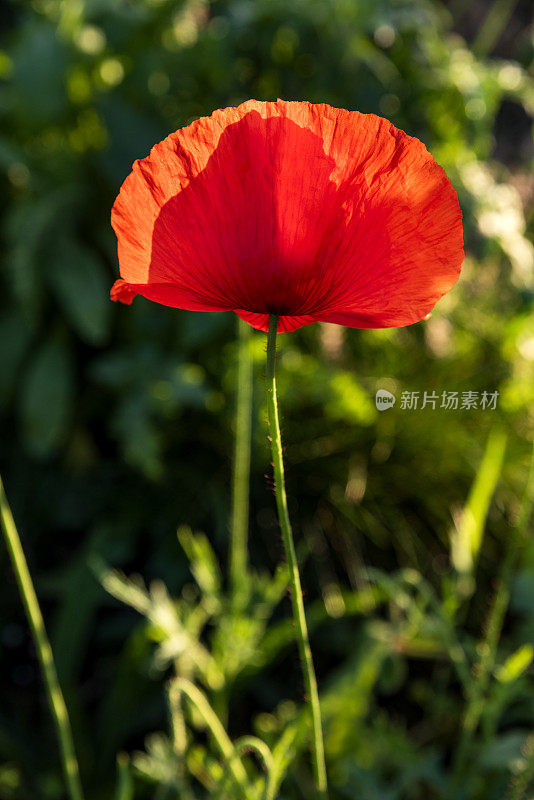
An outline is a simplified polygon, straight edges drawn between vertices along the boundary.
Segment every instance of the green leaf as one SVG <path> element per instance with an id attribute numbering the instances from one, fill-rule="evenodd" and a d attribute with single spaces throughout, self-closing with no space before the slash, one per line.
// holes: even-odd
<path id="1" fill-rule="evenodd" d="M 55 623 L 51 639 L 59 678 L 63 685 L 75 685 L 83 658 L 87 651 L 99 600 L 101 600 L 101 589 L 88 565 L 85 551 L 70 566 L 65 575 L 65 589 Z"/>
<path id="2" fill-rule="evenodd" d="M 495 770 L 504 768 L 509 769 L 513 762 L 522 757 L 522 750 L 525 744 L 527 737 L 526 733 L 518 731 L 510 731 L 502 735 L 495 737 L 483 751 L 480 757 L 480 765 L 485 768 Z"/>
<path id="3" fill-rule="evenodd" d="M 496 676 L 499 681 L 503 683 L 509 683 L 515 681 L 530 665 L 534 657 L 534 647 L 529 644 L 525 644 L 517 649 L 513 654 L 508 657 L 504 663 L 496 671 Z"/>
<path id="4" fill-rule="evenodd" d="M 58 36 L 54 24 L 37 24 L 33 23 L 22 27 L 13 52 L 14 67 L 12 81 L 13 88 L 12 99 L 12 110 L 21 122 L 28 128 L 38 129 L 47 123 L 56 122 L 67 109 L 64 73 L 66 65 L 66 49 L 64 41 Z"/>
<path id="5" fill-rule="evenodd" d="M 112 307 L 109 298 L 109 288 L 110 282 L 101 261 L 89 250 L 72 239 L 65 239 L 59 241 L 53 253 L 49 273 L 53 288 L 62 307 L 72 325 L 83 340 L 92 345 L 102 345 L 106 340 L 109 333 Z"/>
<path id="6" fill-rule="evenodd" d="M 37 457 L 46 457 L 59 447 L 63 440 L 70 421 L 73 393 L 73 379 L 71 357 L 66 344 L 60 338 L 52 337 L 39 348 L 28 367 L 23 384 L 21 400 L 21 421 L 23 429 L 23 436 L 27 449 Z"/>
<path id="7" fill-rule="evenodd" d="M 13 389 L 14 379 L 29 345 L 34 326 L 21 314 L 15 311 L 5 313 L 0 322 L 0 402 L 3 402 L 9 398 Z"/>
<path id="8" fill-rule="evenodd" d="M 216 556 L 207 537 L 201 533 L 193 534 L 189 528 L 184 526 L 179 528 L 177 533 L 179 541 L 190 562 L 190 569 L 198 585 L 205 595 L 213 599 L 217 599 L 221 586 L 221 576 Z"/>
<path id="9" fill-rule="evenodd" d="M 453 564 L 459 573 L 470 575 L 477 560 L 482 544 L 486 520 L 492 498 L 502 471 L 507 439 L 506 434 L 500 427 L 496 427 L 490 433 L 482 461 L 480 465 L 460 520 L 451 536 L 451 553 Z"/>
<path id="10" fill-rule="evenodd" d="M 271 775 L 271 780 L 274 791 L 278 790 L 286 774 L 302 743 L 304 729 L 302 716 L 286 725 L 279 739 L 272 750 L 273 760 L 273 765 Z"/>
<path id="11" fill-rule="evenodd" d="M 513 585 L 511 605 L 514 610 L 521 614 L 526 616 L 530 615 L 534 615 L 534 595 L 532 588 L 534 585 L 534 568 L 527 568 L 518 572 Z"/>
<path id="12" fill-rule="evenodd" d="M 362 388 L 354 376 L 349 372 L 340 372 L 333 375 L 329 384 L 330 396 L 325 406 L 325 412 L 327 416 L 335 420 L 342 420 L 357 425 L 370 425 L 376 416 L 376 411 L 367 394 Z"/>
<path id="13" fill-rule="evenodd" d="M 18 766 L 10 763 L 0 765 L 0 794 L 5 800 L 9 800 L 12 798 L 16 798 L 20 786 L 21 778 Z"/>

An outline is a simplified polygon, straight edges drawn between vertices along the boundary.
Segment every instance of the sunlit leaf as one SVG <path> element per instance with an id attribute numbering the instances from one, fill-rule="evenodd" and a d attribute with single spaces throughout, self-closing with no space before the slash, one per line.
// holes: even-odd
<path id="1" fill-rule="evenodd" d="M 503 683 L 509 683 L 514 681 L 524 673 L 531 664 L 534 658 L 534 647 L 529 644 L 525 644 L 516 650 L 513 654 L 509 656 L 503 664 L 496 670 L 496 674 L 499 681 Z"/>

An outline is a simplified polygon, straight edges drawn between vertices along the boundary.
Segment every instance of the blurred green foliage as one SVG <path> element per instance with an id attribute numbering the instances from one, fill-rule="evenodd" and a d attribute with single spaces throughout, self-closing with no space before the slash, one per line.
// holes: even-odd
<path id="1" fill-rule="evenodd" d="M 226 583 L 236 348 L 234 315 L 179 312 L 138 299 L 131 308 L 112 306 L 107 291 L 118 270 L 109 209 L 132 163 L 165 135 L 204 113 L 248 99 L 305 99 L 380 114 L 424 141 L 456 186 L 463 209 L 467 256 L 460 282 L 425 323 L 400 330 L 358 331 L 315 325 L 280 339 L 279 379 L 291 510 L 298 533 L 326 724 L 326 743 L 333 798 L 494 800 L 527 798 L 534 774 L 532 639 L 534 635 L 534 545 L 523 543 L 509 575 L 512 592 L 502 634 L 487 664 L 483 636 L 501 563 L 506 560 L 528 467 L 534 398 L 532 118 L 534 114 L 533 28 L 527 4 L 482 4 L 476 21 L 461 3 L 415 0 L 295 0 L 130 0 L 15 0 L 3 5 L 0 50 L 1 315 L 0 320 L 0 465 L 41 598 L 69 705 L 88 798 L 199 797 L 234 791 L 230 775 L 195 704 L 183 698 L 169 726 L 163 684 L 173 668 L 196 685 L 227 727 L 231 740 L 258 735 L 272 750 L 283 799 L 311 797 L 298 668 L 288 613 L 274 505 L 264 474 L 268 469 L 262 380 L 265 336 L 254 334 L 255 386 L 250 576 L 239 613 L 230 604 Z M 5 554 L 2 549 L 0 796 L 8 800 L 63 799 L 60 769 L 34 656 Z M 401 409 L 402 391 L 500 391 L 497 410 Z M 254 748 L 241 758 L 254 793 L 262 791 L 265 763 Z M 379 387 L 396 393 L 397 405 L 386 412 L 375 411 L 374 394 Z M 104 564 L 143 575 L 147 585 L 106 570 Z M 140 618 L 107 596 L 94 572 L 113 594 L 142 614 Z M 179 548 L 174 533 L 178 524 L 205 531 L 207 538 L 181 528 Z M 474 676 L 490 669 L 481 698 Z"/>

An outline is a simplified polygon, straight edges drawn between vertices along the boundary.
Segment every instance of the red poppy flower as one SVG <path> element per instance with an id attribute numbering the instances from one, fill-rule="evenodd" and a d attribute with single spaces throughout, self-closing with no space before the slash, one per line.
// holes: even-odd
<path id="1" fill-rule="evenodd" d="M 320 320 L 360 328 L 375 328 L 407 325 L 423 319 L 457 280 L 463 257 L 462 222 L 457 196 L 443 170 L 434 161 L 423 144 L 380 117 L 304 102 L 259 102 L 250 100 L 235 108 L 219 110 L 174 133 L 155 146 L 148 157 L 134 163 L 112 210 L 112 224 L 117 235 L 121 277 L 112 288 L 112 298 L 129 304 L 137 293 L 165 305 L 191 310 L 214 311 L 232 310 L 256 328 L 267 331 L 269 314 L 280 315 L 279 331 L 289 331 Z"/>

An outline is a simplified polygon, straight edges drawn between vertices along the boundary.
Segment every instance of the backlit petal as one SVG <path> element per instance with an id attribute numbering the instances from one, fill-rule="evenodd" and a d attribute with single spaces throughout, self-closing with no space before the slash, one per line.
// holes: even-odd
<path id="1" fill-rule="evenodd" d="M 279 101 L 273 103 L 250 101 L 238 107 L 221 110 L 175 133 L 154 147 L 149 157 L 136 162 L 113 207 L 112 222 L 117 234 L 122 281 L 115 285 L 112 298 L 130 302 L 135 293 L 176 308 L 204 310 L 235 310 L 255 327 L 266 330 L 270 313 L 281 315 L 280 330 L 291 330 L 319 319 L 357 327 L 403 326 L 423 318 L 458 278 L 463 256 L 461 214 L 453 187 L 421 143 L 379 117 L 314 104 Z"/>

